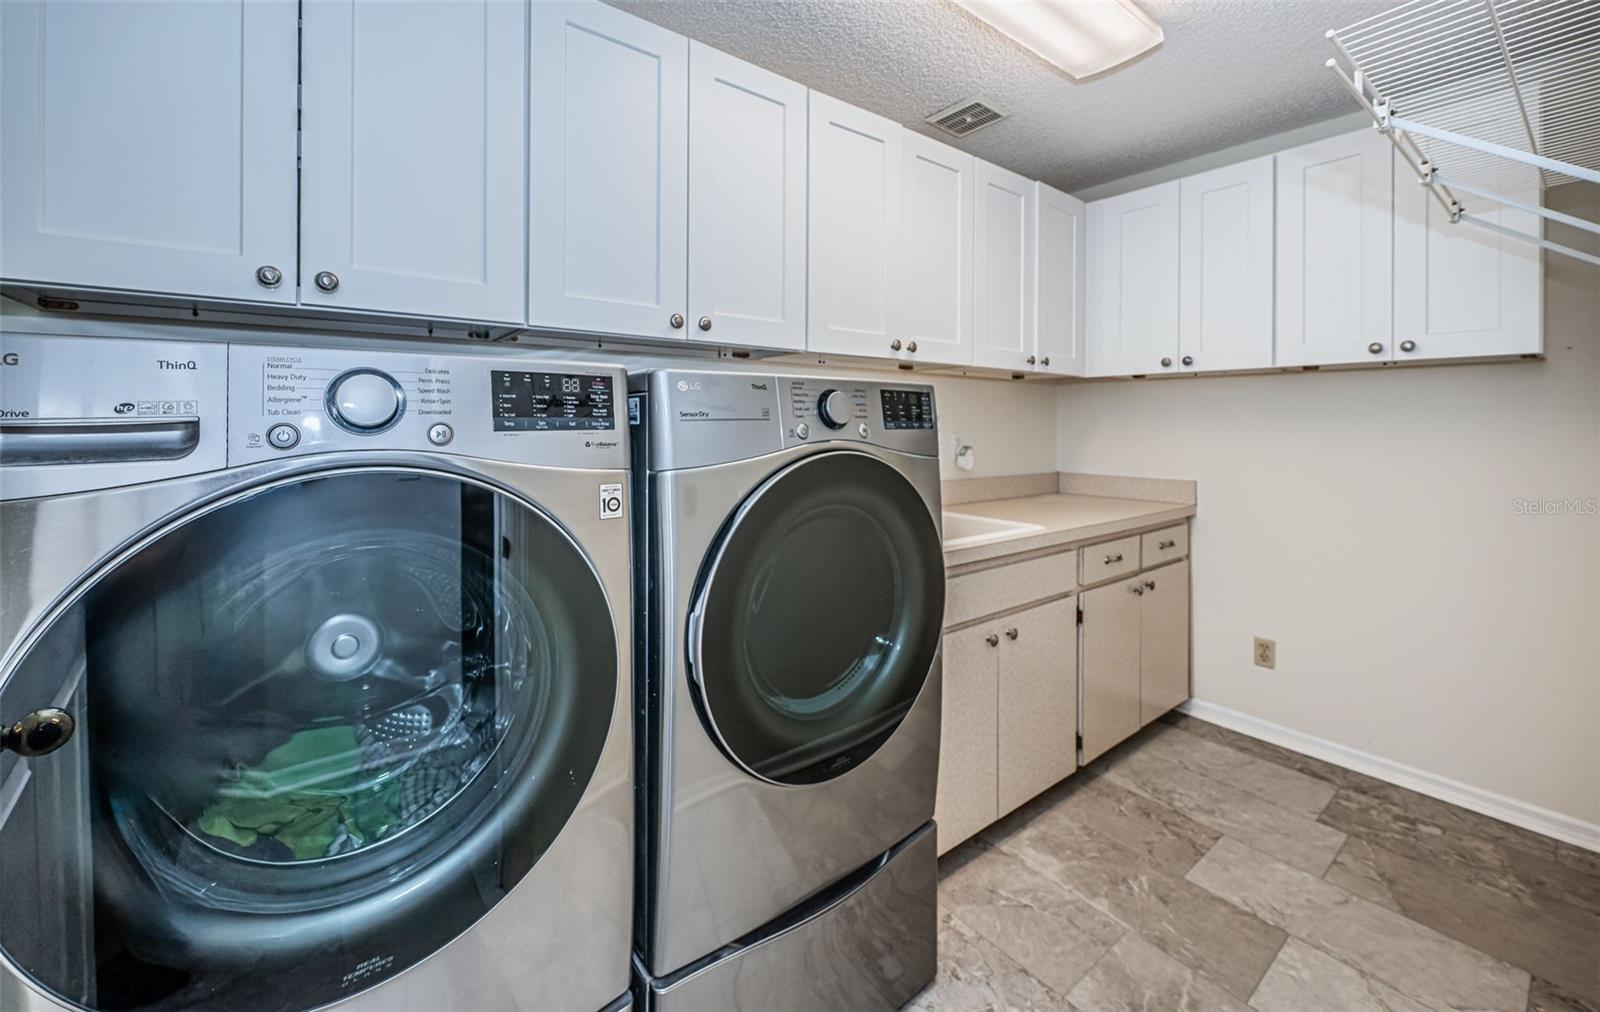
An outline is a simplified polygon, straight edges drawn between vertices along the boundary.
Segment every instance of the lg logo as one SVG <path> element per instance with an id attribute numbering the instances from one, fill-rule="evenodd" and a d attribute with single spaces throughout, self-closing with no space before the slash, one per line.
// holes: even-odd
<path id="1" fill-rule="evenodd" d="M 15 352 L 7 352 L 0 356 L 0 361 L 6 366 L 16 366 L 20 364 L 19 354 Z"/>

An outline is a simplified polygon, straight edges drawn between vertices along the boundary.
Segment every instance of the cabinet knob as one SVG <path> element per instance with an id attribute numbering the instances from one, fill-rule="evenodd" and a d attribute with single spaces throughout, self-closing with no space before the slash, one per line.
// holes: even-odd
<path id="1" fill-rule="evenodd" d="M 1408 353 L 1413 352 L 1416 348 L 1416 344 L 1413 340 L 1403 340 L 1399 346 L 1401 351 Z"/>
<path id="2" fill-rule="evenodd" d="M 917 342 L 913 340 L 907 344 L 907 351 L 914 354 L 918 349 Z"/>
<path id="3" fill-rule="evenodd" d="M 1145 590 L 1152 591 L 1156 588 L 1156 584 L 1154 580 L 1147 580 L 1144 584 Z"/>
<path id="4" fill-rule="evenodd" d="M 1376 355 L 1382 353 L 1384 347 L 1382 343 L 1376 342 L 1372 342 L 1368 347 L 1369 353 Z"/>
<path id="5" fill-rule="evenodd" d="M 1031 355 L 1027 357 L 1026 362 L 1029 366 L 1036 364 L 1036 356 Z"/>
<path id="6" fill-rule="evenodd" d="M 1181 361 L 1184 366 L 1191 366 L 1194 364 L 1194 360 L 1192 356 L 1186 355 L 1182 357 Z"/>
<path id="7" fill-rule="evenodd" d="M 261 265 L 255 272 L 256 279 L 261 286 L 271 289 L 275 289 L 281 285 L 284 276 L 278 267 L 271 265 Z"/>
<path id="8" fill-rule="evenodd" d="M 999 641 L 998 635 L 992 633 L 986 636 L 986 641 L 989 646 L 994 647 L 998 645 Z"/>
<path id="9" fill-rule="evenodd" d="M 893 339 L 890 343 L 890 347 L 892 351 L 899 351 L 902 347 L 902 342 L 898 339 Z"/>
<path id="10" fill-rule="evenodd" d="M 712 321 L 710 317 L 706 316 L 701 316 L 698 321 L 698 327 L 703 331 L 708 331 L 712 329 Z"/>
<path id="11" fill-rule="evenodd" d="M 1139 584 L 1135 584 L 1129 587 L 1131 592 L 1137 596 L 1143 596 L 1145 590 L 1143 586 Z"/>
<path id="12" fill-rule="evenodd" d="M 328 271 L 320 271 L 314 277 L 314 282 L 317 288 L 326 293 L 332 293 L 338 289 L 340 282 L 338 277 L 335 273 Z"/>
<path id="13" fill-rule="evenodd" d="M 1172 363 L 1171 357 L 1163 357 L 1160 361 L 1161 367 L 1170 367 Z"/>
<path id="14" fill-rule="evenodd" d="M 669 318 L 669 324 L 674 329 L 682 329 L 685 324 L 685 317 L 680 313 L 673 313 Z"/>
<path id="15" fill-rule="evenodd" d="M 1104 564 L 1109 565 L 1123 561 L 1124 557 L 1123 553 L 1120 552 L 1104 556 Z"/>
<path id="16" fill-rule="evenodd" d="M 1012 627 L 1007 629 L 1005 634 L 1007 638 L 1013 641 L 1017 640 L 1019 636 L 1019 629 L 1016 627 Z"/>
<path id="17" fill-rule="evenodd" d="M 1050 358 L 1047 356 L 1041 359 L 1041 365 L 1048 367 L 1050 364 Z"/>

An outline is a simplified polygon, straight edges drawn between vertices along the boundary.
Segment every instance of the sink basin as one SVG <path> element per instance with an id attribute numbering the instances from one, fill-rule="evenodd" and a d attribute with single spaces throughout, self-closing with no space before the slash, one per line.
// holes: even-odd
<path id="1" fill-rule="evenodd" d="M 943 547 L 947 550 L 962 549 L 1009 539 L 1046 530 L 1042 525 L 977 516 L 944 510 L 942 515 L 943 525 Z"/>

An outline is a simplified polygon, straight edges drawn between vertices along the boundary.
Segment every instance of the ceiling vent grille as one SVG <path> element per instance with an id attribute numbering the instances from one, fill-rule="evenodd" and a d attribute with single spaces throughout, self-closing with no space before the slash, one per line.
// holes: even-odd
<path id="1" fill-rule="evenodd" d="M 996 108 L 980 97 L 958 102 L 927 117 L 926 122 L 955 137 L 964 137 L 1005 117 L 1008 114 Z"/>

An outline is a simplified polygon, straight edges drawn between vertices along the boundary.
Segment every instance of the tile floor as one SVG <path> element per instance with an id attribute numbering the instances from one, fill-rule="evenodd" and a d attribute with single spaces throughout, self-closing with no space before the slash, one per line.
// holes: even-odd
<path id="1" fill-rule="evenodd" d="M 1453 806 L 1175 713 L 941 859 L 939 977 L 910 1006 L 920 1012 L 995 1010 L 1255 1010 L 1259 1012 L 1423 1012 L 1445 1010 L 1524 1012 L 1600 1012 L 1600 856 Z"/>

